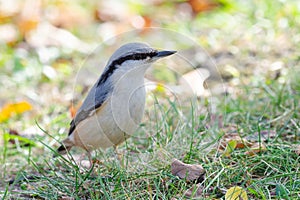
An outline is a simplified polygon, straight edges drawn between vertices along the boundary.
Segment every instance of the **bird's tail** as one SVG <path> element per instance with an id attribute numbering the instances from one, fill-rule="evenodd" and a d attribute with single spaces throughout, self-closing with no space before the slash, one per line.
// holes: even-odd
<path id="1" fill-rule="evenodd" d="M 62 145 L 57 149 L 57 153 L 63 155 L 67 153 L 74 145 L 72 141 L 68 138 L 66 138 L 66 139 L 62 141 Z"/>

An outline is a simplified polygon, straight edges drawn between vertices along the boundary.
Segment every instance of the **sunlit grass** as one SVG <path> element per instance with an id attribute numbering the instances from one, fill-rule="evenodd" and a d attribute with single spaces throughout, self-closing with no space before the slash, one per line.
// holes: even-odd
<path id="1" fill-rule="evenodd" d="M 292 105 L 284 103 L 293 102 L 299 102 L 299 96 L 293 96 L 288 93 L 293 91 L 279 87 L 274 87 L 274 92 L 282 91 L 282 96 L 289 97 L 281 100 L 280 106 L 295 106 L 291 114 L 273 121 L 278 115 L 278 109 L 271 109 L 278 106 L 278 101 L 274 101 L 262 90 L 256 94 L 270 100 L 267 109 L 262 109 L 263 102 L 258 101 L 238 102 L 244 99 L 227 97 L 227 113 L 221 123 L 225 126 L 229 124 L 238 124 L 243 137 L 250 136 L 256 132 L 265 129 L 275 129 L 277 133 L 276 137 L 266 142 L 266 150 L 251 156 L 244 154 L 249 148 L 236 149 L 230 153 L 229 157 L 223 156 L 222 151 L 217 148 L 220 136 L 227 133 L 207 116 L 205 119 L 195 115 L 196 111 L 192 109 L 181 119 L 175 103 L 164 101 L 154 105 L 154 117 L 158 119 L 152 124 L 157 127 L 150 127 L 155 134 L 150 137 L 143 136 L 147 130 L 147 125 L 143 126 L 134 137 L 122 145 L 120 149 L 123 153 L 124 167 L 118 160 L 112 149 L 103 152 L 98 150 L 93 156 L 104 163 L 96 164 L 92 169 L 82 168 L 75 164 L 70 158 L 66 159 L 61 157 L 53 159 L 54 146 L 40 145 L 39 149 L 44 148 L 44 154 L 31 154 L 23 159 L 16 157 L 15 163 L 16 171 L 9 167 L 13 153 L 17 151 L 5 145 L 3 150 L 4 162 L 6 166 L 3 185 L 4 191 L 0 194 L 8 197 L 22 197 L 54 199 L 65 197 L 99 199 L 150 198 L 169 199 L 173 197 L 184 198 L 185 191 L 194 185 L 177 178 L 170 173 L 170 165 L 172 158 L 177 158 L 188 163 L 201 163 L 206 171 L 206 178 L 200 185 L 203 189 L 203 199 L 210 199 L 223 197 L 227 189 L 237 185 L 245 188 L 249 197 L 256 199 L 270 199 L 276 197 L 286 199 L 294 199 L 299 197 L 300 178 L 299 163 L 299 156 L 294 151 L 292 143 L 297 144 L 299 133 L 296 127 L 291 126 L 290 120 L 299 112 L 299 104 Z M 21 147 L 22 151 L 28 151 L 28 147 Z M 9 186 L 7 180 L 14 178 Z M 181 120 L 173 120 L 175 116 Z M 55 140 L 53 137 L 45 140 Z M 290 88 L 288 84 L 283 87 Z M 72 154 L 77 154 L 75 149 Z M 228 110 L 228 106 L 234 107 Z"/>

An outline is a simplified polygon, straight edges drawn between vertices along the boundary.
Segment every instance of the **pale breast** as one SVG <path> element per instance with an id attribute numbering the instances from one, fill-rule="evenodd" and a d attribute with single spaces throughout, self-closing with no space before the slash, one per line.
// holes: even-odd
<path id="1" fill-rule="evenodd" d="M 80 146 L 88 150 L 99 148 L 105 149 L 114 145 L 118 145 L 124 141 L 134 133 L 142 119 L 144 111 L 145 101 L 145 90 L 143 86 L 134 92 L 130 95 L 126 95 L 118 96 L 120 98 L 113 97 L 109 98 L 101 108 L 96 111 L 93 115 L 79 123 L 77 126 L 76 132 L 74 132 L 75 136 L 75 142 L 77 146 Z M 122 99 L 128 99 L 125 101 L 120 102 L 121 98 Z"/>
<path id="2" fill-rule="evenodd" d="M 105 102 L 93 115 L 90 120 L 85 120 L 81 122 L 77 129 L 76 133 L 80 141 L 76 144 L 87 149 L 105 148 L 122 143 L 127 138 L 131 136 L 135 132 L 141 121 L 143 116 L 145 104 L 145 91 L 143 74 L 139 71 L 131 71 L 131 72 L 120 75 L 118 79 L 113 79 L 114 87 L 112 92 Z"/>
<path id="3" fill-rule="evenodd" d="M 145 105 L 145 90 L 144 86 L 137 89 L 137 90 L 133 92 L 129 100 L 129 109 L 130 117 L 134 120 L 137 125 L 142 122 L 141 121 L 143 116 Z"/>

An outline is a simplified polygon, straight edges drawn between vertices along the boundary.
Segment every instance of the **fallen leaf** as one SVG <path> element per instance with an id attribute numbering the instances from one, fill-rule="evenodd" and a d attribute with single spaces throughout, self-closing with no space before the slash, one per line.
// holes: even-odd
<path id="1" fill-rule="evenodd" d="M 253 144 L 247 140 L 248 139 L 243 138 L 238 135 L 237 136 L 233 136 L 231 139 L 231 140 L 235 140 L 237 142 L 236 147 L 237 148 L 242 149 L 240 148 L 245 148 L 246 146 L 250 146 Z"/>
<path id="2" fill-rule="evenodd" d="M 225 151 L 223 152 L 223 156 L 229 157 L 232 152 L 233 152 L 237 145 L 237 141 L 235 140 L 230 140 L 227 145 Z"/>
<path id="3" fill-rule="evenodd" d="M 21 101 L 23 102 L 13 103 L 9 103 L 4 106 L 0 112 L 0 122 L 6 121 L 7 120 L 14 114 L 19 114 L 23 113 L 32 109 L 32 108 L 31 104 L 26 101 Z"/>
<path id="4" fill-rule="evenodd" d="M 236 186 L 229 188 L 226 193 L 225 196 L 225 200 L 248 200 L 247 194 L 245 190 L 242 187 Z"/>
<path id="5" fill-rule="evenodd" d="M 240 149 L 251 146 L 252 144 L 252 142 L 249 142 L 246 138 L 242 138 L 238 132 L 231 132 L 227 133 L 226 131 L 226 133 L 223 137 L 221 141 L 219 146 L 219 150 L 223 150 L 227 148 L 230 141 L 236 141 L 236 144 L 234 148 Z"/>
<path id="6" fill-rule="evenodd" d="M 195 164 L 186 164 L 176 159 L 173 159 L 171 166 L 171 173 L 176 176 L 178 176 L 180 179 L 184 179 L 188 182 L 192 182 L 196 181 L 198 183 L 203 181 L 204 179 L 205 171 L 201 165 Z"/>
<path id="7" fill-rule="evenodd" d="M 258 153 L 266 151 L 267 149 L 264 143 L 263 143 L 255 142 L 257 143 L 252 144 L 250 148 L 247 152 L 244 153 L 247 155 L 252 156 Z"/>
<path id="8" fill-rule="evenodd" d="M 194 198 L 203 196 L 202 195 L 203 189 L 204 189 L 202 185 L 201 184 L 197 184 L 195 185 L 194 185 L 189 189 L 184 192 L 184 196 L 190 198 Z"/>

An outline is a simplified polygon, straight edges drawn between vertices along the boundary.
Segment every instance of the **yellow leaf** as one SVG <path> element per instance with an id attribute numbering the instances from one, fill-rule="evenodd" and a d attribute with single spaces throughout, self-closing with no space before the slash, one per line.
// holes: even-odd
<path id="1" fill-rule="evenodd" d="M 224 156 L 229 157 L 232 152 L 233 152 L 237 145 L 237 141 L 235 140 L 230 140 L 227 145 L 225 151 L 223 153 Z"/>
<path id="2" fill-rule="evenodd" d="M 1 109 L 0 114 L 0 122 L 2 122 L 8 119 L 14 114 L 20 114 L 24 112 L 32 109 L 32 108 L 31 104 L 25 101 L 21 101 L 23 102 L 13 103 L 9 103 L 7 104 Z"/>
<path id="3" fill-rule="evenodd" d="M 242 187 L 236 186 L 229 188 L 226 193 L 225 196 L 225 200 L 248 200 L 247 194 L 245 190 Z"/>

